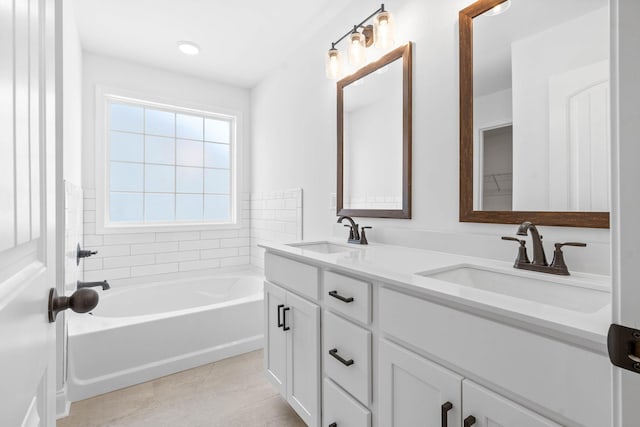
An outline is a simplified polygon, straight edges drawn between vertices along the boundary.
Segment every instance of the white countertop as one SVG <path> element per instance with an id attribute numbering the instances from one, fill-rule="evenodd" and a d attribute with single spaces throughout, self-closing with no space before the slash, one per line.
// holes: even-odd
<path id="1" fill-rule="evenodd" d="M 541 303 L 422 276 L 415 273 L 438 270 L 466 264 L 479 266 L 519 276 L 593 289 L 609 293 L 611 288 L 611 277 L 582 273 L 574 273 L 570 276 L 560 276 L 514 269 L 512 263 L 476 257 L 471 257 L 413 248 L 372 243 L 368 245 L 350 245 L 341 240 L 327 239 L 326 241 L 348 247 L 350 251 L 327 254 L 285 244 L 267 243 L 260 245 L 269 252 L 308 262 L 331 269 L 350 273 L 376 281 L 382 281 L 420 294 L 433 301 L 501 322 L 523 328 L 601 353 L 606 354 L 606 338 L 611 319 L 611 303 L 594 312 L 582 312 Z"/>

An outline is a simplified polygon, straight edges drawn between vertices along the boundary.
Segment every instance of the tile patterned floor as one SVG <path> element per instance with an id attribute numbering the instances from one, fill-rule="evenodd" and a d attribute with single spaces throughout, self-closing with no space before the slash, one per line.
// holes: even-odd
<path id="1" fill-rule="evenodd" d="M 203 366 L 71 404 L 70 416 L 57 421 L 57 427 L 306 427 L 302 421 L 266 380 L 263 372 L 262 351 L 256 351 Z"/>

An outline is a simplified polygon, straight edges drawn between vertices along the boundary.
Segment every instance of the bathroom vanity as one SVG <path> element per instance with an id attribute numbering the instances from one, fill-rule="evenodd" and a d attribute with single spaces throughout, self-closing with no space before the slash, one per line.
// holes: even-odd
<path id="1" fill-rule="evenodd" d="M 606 334 L 610 319 L 609 277 L 575 273 L 567 278 L 513 269 L 509 263 L 396 246 L 374 244 L 366 246 L 329 241 L 265 245 L 265 374 L 309 427 L 475 426 L 535 427 L 544 426 L 583 426 L 606 427 L 611 425 L 611 369 L 606 353 Z"/>

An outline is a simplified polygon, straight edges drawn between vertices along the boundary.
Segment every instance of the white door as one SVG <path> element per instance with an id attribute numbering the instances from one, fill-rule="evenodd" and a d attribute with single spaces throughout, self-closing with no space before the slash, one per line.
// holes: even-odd
<path id="1" fill-rule="evenodd" d="M 287 399 L 291 406 L 296 411 L 309 427 L 318 427 L 320 420 L 320 312 L 319 307 L 291 293 L 287 293 L 287 308 L 291 308 L 283 314 L 284 329 L 287 335 Z"/>
<path id="2" fill-rule="evenodd" d="M 41 0 L 0 0 L 0 380 L 0 426 L 12 427 L 55 426 L 55 325 L 48 322 L 48 291 L 56 285 L 55 257 L 56 157 L 55 75 L 56 55 L 55 13 L 58 2 Z"/>
<path id="3" fill-rule="evenodd" d="M 549 209 L 559 211 L 585 211 L 608 212 L 610 204 L 610 163 L 609 152 L 610 142 L 609 61 L 605 60 L 590 65 L 574 69 L 551 77 L 549 83 L 549 129 L 550 147 L 549 166 L 550 176 Z"/>
<path id="4" fill-rule="evenodd" d="M 283 330 L 282 315 L 286 300 L 286 291 L 279 287 L 265 281 L 264 286 L 265 323 L 264 327 L 265 333 L 265 341 L 264 358 L 265 370 L 267 377 L 282 396 L 286 398 L 286 365 L 287 361 L 286 350 L 286 334 Z"/>
<path id="5" fill-rule="evenodd" d="M 382 339 L 379 346 L 379 401 L 380 425 L 391 427 L 437 426 L 460 427 L 462 408 L 461 387 L 462 377 L 410 351 Z"/>
<path id="6" fill-rule="evenodd" d="M 466 379 L 463 382 L 462 392 L 463 400 L 463 413 L 464 427 L 536 427 L 561 427 L 560 425 L 537 414 Z"/>
<path id="7" fill-rule="evenodd" d="M 637 20 L 640 15 L 640 2 L 636 0 L 611 0 L 612 32 L 612 138 L 612 213 L 611 217 L 613 301 L 613 323 L 640 330 L 640 274 L 638 269 L 640 264 L 640 145 L 638 141 L 640 133 L 640 55 L 640 27 Z M 640 374 L 613 367 L 614 413 L 614 426 L 619 427 L 631 427 L 640 426 Z M 635 356 L 640 356 L 640 346 L 636 345 Z"/>

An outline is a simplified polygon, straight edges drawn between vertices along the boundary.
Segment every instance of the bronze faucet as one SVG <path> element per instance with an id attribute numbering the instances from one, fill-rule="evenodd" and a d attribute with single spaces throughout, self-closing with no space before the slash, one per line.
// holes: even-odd
<path id="1" fill-rule="evenodd" d="M 562 246 L 569 246 L 586 247 L 586 243 L 575 242 L 555 243 L 555 247 L 554 256 L 551 265 L 547 264 L 544 248 L 542 244 L 542 237 L 533 223 L 526 221 L 521 224 L 516 234 L 526 236 L 529 231 L 532 238 L 533 252 L 533 260 L 529 261 L 526 250 L 526 241 L 511 237 L 502 237 L 502 240 L 515 241 L 520 243 L 518 254 L 514 264 L 514 268 L 522 269 L 560 275 L 570 275 L 561 250 Z"/>
<path id="2" fill-rule="evenodd" d="M 546 266 L 548 265 L 542 243 L 542 236 L 538 232 L 537 228 L 532 222 L 526 221 L 521 224 L 518 229 L 516 234 L 522 236 L 527 236 L 529 230 L 531 235 L 533 248 L 533 259 L 531 264 L 538 266 Z"/>
<path id="3" fill-rule="evenodd" d="M 103 290 L 107 290 L 111 288 L 109 284 L 106 280 L 102 281 L 90 282 L 85 282 L 78 280 L 77 283 L 77 289 L 95 287 L 102 287 Z"/>
<path id="4" fill-rule="evenodd" d="M 350 230 L 348 238 L 348 243 L 367 245 L 368 243 L 365 232 L 366 229 L 371 229 L 371 226 L 365 226 L 361 227 L 361 233 L 359 230 L 359 226 L 351 217 L 347 216 L 340 216 L 337 221 L 337 223 L 342 223 L 343 220 L 348 220 L 351 224 L 345 224 L 344 227 L 350 227 Z"/>

